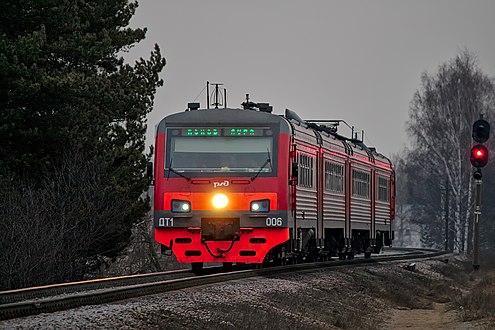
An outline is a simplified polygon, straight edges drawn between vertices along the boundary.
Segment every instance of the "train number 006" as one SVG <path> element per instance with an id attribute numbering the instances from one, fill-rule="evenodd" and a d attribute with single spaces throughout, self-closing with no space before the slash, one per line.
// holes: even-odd
<path id="1" fill-rule="evenodd" d="M 283 223 L 282 218 L 279 217 L 275 218 L 268 217 L 267 219 L 266 217 L 266 225 L 269 226 L 278 226 L 276 227 L 282 226 Z"/>

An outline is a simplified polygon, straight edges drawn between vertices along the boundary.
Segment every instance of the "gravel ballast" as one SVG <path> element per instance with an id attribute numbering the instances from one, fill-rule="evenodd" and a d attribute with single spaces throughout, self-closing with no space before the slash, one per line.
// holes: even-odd
<path id="1" fill-rule="evenodd" d="M 432 303 L 444 303 L 458 292 L 442 274 L 441 267 L 456 267 L 437 261 L 423 261 L 416 264 L 414 271 L 406 270 L 406 263 L 388 265 L 378 264 L 335 270 L 326 269 L 309 272 L 252 278 L 172 292 L 104 305 L 88 306 L 61 312 L 39 315 L 0 322 L 0 329 L 214 329 L 226 329 L 307 328 L 318 329 L 351 328 L 382 329 L 388 326 L 394 310 L 398 308 L 432 308 Z"/>

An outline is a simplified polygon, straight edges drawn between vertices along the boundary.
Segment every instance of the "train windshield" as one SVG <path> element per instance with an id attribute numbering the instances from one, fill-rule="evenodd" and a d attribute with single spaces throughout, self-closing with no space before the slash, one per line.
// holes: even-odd
<path id="1" fill-rule="evenodd" d="M 170 168 L 177 172 L 189 172 L 224 173 L 228 172 L 253 174 L 259 171 L 262 173 L 271 173 L 273 170 L 271 163 L 266 165 L 268 159 L 273 157 L 273 138 L 266 136 L 251 136 L 247 137 L 231 136 L 192 137 L 170 136 L 169 152 L 166 158 L 166 162 L 165 166 L 166 170 Z"/>

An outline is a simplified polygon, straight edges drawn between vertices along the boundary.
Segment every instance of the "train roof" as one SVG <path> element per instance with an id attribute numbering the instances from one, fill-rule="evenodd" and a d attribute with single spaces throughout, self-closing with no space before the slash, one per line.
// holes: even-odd
<path id="1" fill-rule="evenodd" d="M 313 132 L 322 145 L 323 140 L 339 140 L 344 147 L 345 152 L 352 155 L 355 151 L 359 153 L 364 152 L 368 157 L 371 162 L 375 162 L 375 158 L 392 166 L 390 159 L 377 152 L 375 148 L 366 146 L 362 141 L 354 138 L 347 138 L 337 133 L 336 127 L 323 125 L 308 121 L 303 120 L 293 111 L 286 109 L 285 115 L 272 114 L 271 109 L 268 111 L 258 110 L 251 108 L 246 109 L 234 108 L 195 109 L 187 109 L 186 111 L 169 115 L 163 118 L 158 125 L 157 129 L 157 133 L 165 133 L 167 127 L 186 125 L 196 126 L 209 125 L 223 125 L 235 123 L 243 123 L 251 125 L 276 124 L 280 126 L 280 133 L 296 134 L 296 131 L 303 129 Z M 295 129 L 296 125 L 300 129 Z"/>
<path id="2" fill-rule="evenodd" d="M 236 108 L 220 108 L 218 109 L 205 109 L 191 110 L 170 115 L 162 119 L 159 124 L 157 129 L 159 133 L 164 133 L 167 127 L 186 124 L 193 125 L 197 124 L 202 125 L 216 125 L 229 124 L 239 122 L 256 125 L 261 124 L 276 124 L 280 125 L 280 132 L 285 133 L 290 133 L 291 129 L 289 124 L 283 117 L 267 112 L 252 110 L 247 110 Z"/>

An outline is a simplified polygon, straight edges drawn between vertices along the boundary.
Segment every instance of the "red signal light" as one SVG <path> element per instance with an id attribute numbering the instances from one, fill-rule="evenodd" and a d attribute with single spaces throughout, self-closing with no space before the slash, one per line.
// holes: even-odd
<path id="1" fill-rule="evenodd" d="M 479 168 L 483 167 L 487 164 L 488 160 L 488 149 L 483 145 L 479 144 L 474 146 L 471 149 L 471 157 L 470 155 L 471 164 L 475 167 Z"/>

